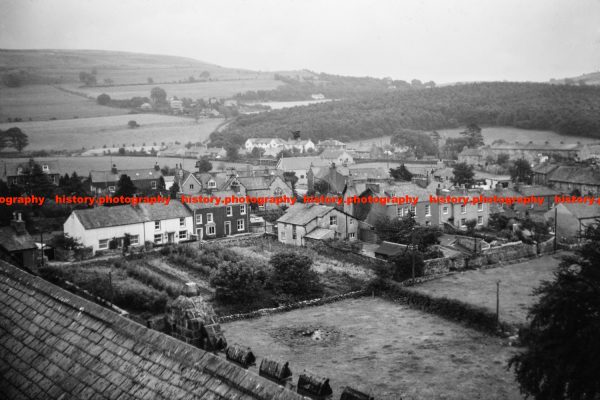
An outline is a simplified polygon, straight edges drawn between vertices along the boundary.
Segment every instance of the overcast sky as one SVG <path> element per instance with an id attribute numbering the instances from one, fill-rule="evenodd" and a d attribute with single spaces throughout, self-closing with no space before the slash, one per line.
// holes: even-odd
<path id="1" fill-rule="evenodd" d="M 307 69 L 344 75 L 389 77 L 408 80 L 415 78 L 445 82 L 481 80 L 546 80 L 600 70 L 600 0 L 281 0 L 0 0 L 0 48 L 90 49 L 117 50 L 185 56 L 225 66 L 261 70 Z"/>

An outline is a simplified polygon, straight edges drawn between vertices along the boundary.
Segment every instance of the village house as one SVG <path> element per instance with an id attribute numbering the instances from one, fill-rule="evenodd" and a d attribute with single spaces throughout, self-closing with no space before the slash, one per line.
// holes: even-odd
<path id="1" fill-rule="evenodd" d="M 538 164 L 532 168 L 533 177 L 532 178 L 533 183 L 539 185 L 549 185 L 549 180 L 548 180 L 550 173 L 560 166 L 559 165 L 545 162 Z"/>
<path id="2" fill-rule="evenodd" d="M 348 165 L 354 164 L 354 160 L 352 156 L 345 150 L 325 150 L 320 154 L 320 158 L 321 158 L 335 164 L 347 166 Z"/>
<path id="3" fill-rule="evenodd" d="M 15 185 L 27 185 L 29 181 L 31 172 L 35 164 L 39 165 L 42 172 L 48 176 L 50 182 L 55 185 L 58 185 L 60 176 L 58 160 L 50 160 L 36 161 L 33 159 L 21 162 L 8 162 L 4 161 L 2 166 L 1 175 L 9 187 Z"/>
<path id="4" fill-rule="evenodd" d="M 476 166 L 481 166 L 485 164 L 485 160 L 482 153 L 479 149 L 469 148 L 464 148 L 457 156 L 459 163 L 465 163 Z"/>
<path id="5" fill-rule="evenodd" d="M 134 185 L 139 192 L 146 192 L 158 189 L 162 173 L 157 163 L 153 168 L 119 170 L 114 163 L 110 171 L 90 171 L 90 192 L 96 194 L 111 194 L 116 191 L 119 181 L 122 175 L 127 175 L 131 180 Z"/>
<path id="6" fill-rule="evenodd" d="M 306 204 L 298 203 L 288 209 L 285 214 L 276 221 L 278 232 L 278 239 L 281 243 L 297 246 L 304 246 L 308 240 L 346 239 L 352 241 L 357 240 L 358 225 L 358 221 L 352 216 L 342 211 L 330 206 L 314 204 Z"/>
<path id="7" fill-rule="evenodd" d="M 600 166 L 596 165 L 561 165 L 549 172 L 547 176 L 547 184 L 558 191 L 565 194 L 570 194 L 577 190 L 582 195 L 591 195 L 596 196 L 600 195 Z"/>
<path id="8" fill-rule="evenodd" d="M 277 197 L 286 196 L 290 197 L 293 196 L 293 189 L 278 175 L 262 175 L 264 176 L 246 177 L 238 177 L 237 179 L 241 185 L 245 188 L 246 195 L 254 197 Z M 273 203 L 268 203 L 263 206 L 257 205 L 258 209 L 262 210 L 266 210 L 279 208 L 279 206 Z"/>
<path id="9" fill-rule="evenodd" d="M 498 186 L 506 188 L 511 184 L 511 179 L 510 175 L 500 175 L 487 172 L 483 171 L 474 171 L 475 173 L 474 178 L 476 182 L 474 186 L 482 189 L 489 190 L 497 188 Z"/>
<path id="10" fill-rule="evenodd" d="M 31 270 L 37 266 L 38 256 L 37 246 L 34 240 L 26 230 L 25 223 L 22 219 L 21 213 L 13 213 L 13 217 L 9 225 L 0 227 L 0 258 L 5 260 L 12 264 Z"/>
<path id="11" fill-rule="evenodd" d="M 194 175 L 197 181 L 201 182 L 201 191 L 208 194 L 217 191 L 232 191 L 238 195 L 241 196 L 246 194 L 246 189 L 240 182 L 235 171 L 231 170 L 229 171 L 213 171 L 205 173 L 195 173 Z"/>
<path id="12" fill-rule="evenodd" d="M 341 194 L 350 186 L 357 185 L 358 183 L 375 182 L 392 182 L 387 169 L 376 167 L 360 167 L 360 165 L 356 165 L 348 167 L 339 165 L 332 163 L 331 165 L 319 167 L 311 167 L 307 173 L 307 183 L 309 191 L 318 191 L 317 187 L 326 191 L 321 194 L 329 193 L 330 194 Z"/>
<path id="13" fill-rule="evenodd" d="M 577 159 L 581 161 L 590 160 L 596 160 L 600 159 L 600 143 L 592 143 L 579 146 L 577 155 Z"/>
<path id="14" fill-rule="evenodd" d="M 283 157 L 279 160 L 276 168 L 283 172 L 294 173 L 298 179 L 297 185 L 307 185 L 307 174 L 309 169 L 313 166 L 317 167 L 322 166 L 329 166 L 330 162 L 317 156 L 310 156 L 308 157 Z"/>
<path id="15" fill-rule="evenodd" d="M 246 140 L 244 147 L 246 151 L 251 152 L 254 148 L 258 148 L 264 151 L 270 150 L 277 149 L 283 150 L 284 142 L 281 138 L 250 138 Z"/>
<path id="16" fill-rule="evenodd" d="M 193 221 L 193 232 L 197 240 L 207 240 L 241 234 L 249 232 L 249 217 L 250 213 L 248 204 L 232 204 L 226 205 L 222 203 L 218 205 L 211 203 L 186 203 L 186 205 L 192 213 Z M 225 191 L 221 192 L 213 192 L 213 196 L 224 198 L 237 194 L 231 191 Z"/>
<path id="17" fill-rule="evenodd" d="M 511 143 L 501 142 L 492 143 L 491 145 L 485 146 L 478 149 L 484 159 L 488 157 L 495 159 L 501 154 L 507 154 L 510 159 L 524 159 L 530 162 L 536 162 L 554 156 L 566 160 L 577 160 L 580 145 L 576 143 L 552 143 L 548 142 L 542 143 L 535 143 L 530 141 L 529 143 L 525 143 L 515 142 Z"/>
<path id="18" fill-rule="evenodd" d="M 177 200 L 171 200 L 169 205 L 157 204 L 152 205 L 144 203 L 136 206 L 127 205 L 110 207 L 99 207 L 88 209 L 74 210 L 64 223 L 64 232 L 81 243 L 85 247 L 90 247 L 94 253 L 103 250 L 107 250 L 111 247 L 119 248 L 123 246 L 125 237 L 130 236 L 130 246 L 141 246 L 148 242 L 158 245 L 192 240 L 193 228 L 192 212 Z M 114 240 L 113 244 L 109 243 Z"/>
<path id="19" fill-rule="evenodd" d="M 581 203 L 558 203 L 544 214 L 545 219 L 552 225 L 556 225 L 556 235 L 559 240 L 565 240 L 569 241 L 580 238 L 587 228 L 591 225 L 597 224 L 600 220 L 600 207 Z"/>
<path id="20" fill-rule="evenodd" d="M 469 200 L 469 204 L 451 203 L 443 203 L 432 205 L 436 210 L 438 214 L 438 219 L 440 227 L 447 223 L 457 229 L 464 230 L 467 228 L 467 221 L 474 220 L 476 223 L 475 228 L 487 226 L 490 213 L 490 203 L 480 202 L 473 205 Z M 470 199 L 477 197 L 481 195 L 486 196 L 490 194 L 482 189 L 476 188 L 472 189 L 460 188 L 454 188 L 450 189 L 440 189 L 436 190 L 436 196 L 466 197 Z"/>
<path id="21" fill-rule="evenodd" d="M 326 139 L 328 140 L 323 140 L 318 142 L 316 146 L 318 151 L 333 150 L 346 150 L 347 145 L 344 143 L 340 141 L 333 139 Z"/>

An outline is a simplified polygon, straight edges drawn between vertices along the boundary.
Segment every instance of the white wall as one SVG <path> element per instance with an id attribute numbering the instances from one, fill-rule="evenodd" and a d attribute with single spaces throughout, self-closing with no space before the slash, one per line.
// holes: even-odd
<path id="1" fill-rule="evenodd" d="M 160 234 L 162 235 L 162 240 L 161 245 L 167 243 L 168 239 L 167 233 L 174 233 L 173 238 L 173 243 L 178 243 L 181 241 L 185 241 L 190 240 L 190 235 L 193 234 L 193 217 L 188 215 L 185 219 L 185 227 L 181 227 L 180 224 L 179 218 L 164 220 L 160 221 L 160 230 L 155 230 L 155 221 L 144 222 L 144 228 L 146 240 L 154 243 L 154 239 L 155 235 Z M 188 232 L 184 239 L 179 239 L 179 232 L 185 230 Z"/>
<path id="2" fill-rule="evenodd" d="M 100 240 L 116 238 L 121 238 L 125 236 L 125 234 L 134 235 L 138 235 L 138 245 L 144 245 L 144 232 L 143 225 L 140 223 L 86 230 L 73 212 L 63 225 L 64 233 L 80 241 L 81 244 L 86 247 L 92 247 L 94 253 L 100 250 L 99 245 Z"/>

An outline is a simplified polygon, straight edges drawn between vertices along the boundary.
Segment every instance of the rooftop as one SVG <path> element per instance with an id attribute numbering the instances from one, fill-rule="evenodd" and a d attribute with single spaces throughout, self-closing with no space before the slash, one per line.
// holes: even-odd
<path id="1" fill-rule="evenodd" d="M 319 217 L 323 217 L 335 208 L 323 205 L 298 203 L 290 207 L 283 216 L 282 216 L 276 221 L 279 222 L 302 226 L 306 225 L 313 220 Z"/>
<path id="2" fill-rule="evenodd" d="M 33 249 L 36 249 L 36 245 L 34 239 L 26 231 L 18 235 L 16 230 L 11 226 L 2 226 L 0 229 L 0 246 L 10 252 Z"/>
<path id="3" fill-rule="evenodd" d="M 0 333 L 0 357 L 2 369 L 3 394 L 8 398 L 35 399 L 95 398 L 100 399 L 172 399 L 257 400 L 268 399 L 295 400 L 303 397 L 212 354 L 145 327 L 4 262 L 0 260 Z"/>
<path id="4" fill-rule="evenodd" d="M 307 169 L 311 166 L 326 166 L 330 165 L 330 161 L 321 158 L 317 156 L 313 156 L 309 157 L 283 157 L 279 160 L 278 165 L 278 169 L 286 171 L 301 170 Z"/>
<path id="5" fill-rule="evenodd" d="M 115 174 L 112 170 L 106 171 L 90 171 L 91 183 L 118 182 L 122 175 L 127 175 L 132 181 L 154 179 L 158 179 L 162 176 L 162 172 L 159 170 L 155 170 L 153 166 L 152 168 L 138 169 L 129 169 L 121 170 L 117 169 Z"/>

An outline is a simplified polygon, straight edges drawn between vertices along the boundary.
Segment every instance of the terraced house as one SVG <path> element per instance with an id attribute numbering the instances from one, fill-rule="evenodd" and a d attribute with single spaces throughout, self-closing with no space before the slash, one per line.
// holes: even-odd
<path id="1" fill-rule="evenodd" d="M 193 221 L 193 233 L 198 240 L 207 240 L 246 233 L 249 231 L 249 206 L 246 204 L 234 204 L 226 205 L 222 203 L 218 205 L 211 203 L 186 203 L 186 205 L 192 213 Z M 223 198 L 233 195 L 233 191 L 213 192 L 212 196 Z"/>

